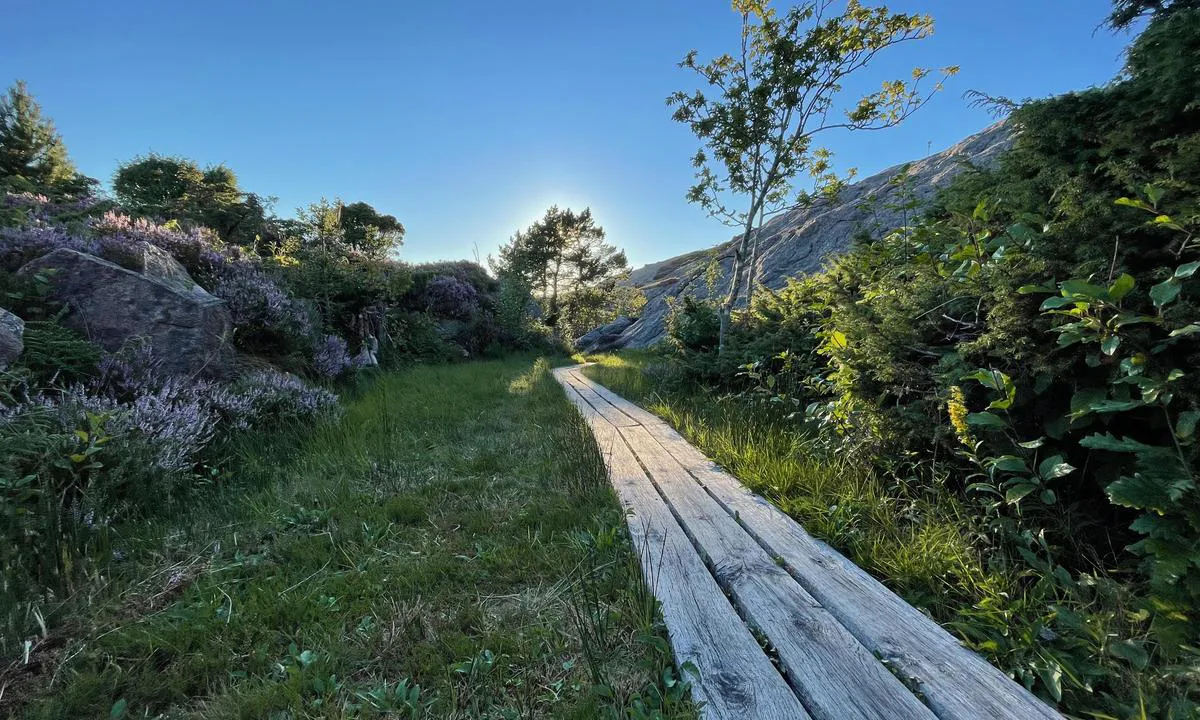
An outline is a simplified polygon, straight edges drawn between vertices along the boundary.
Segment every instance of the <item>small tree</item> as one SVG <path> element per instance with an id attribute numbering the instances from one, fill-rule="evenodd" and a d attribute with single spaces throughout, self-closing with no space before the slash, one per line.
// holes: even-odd
<path id="1" fill-rule="evenodd" d="M 86 192 L 96 182 L 81 175 L 69 159 L 66 148 L 52 121 L 42 117 L 41 108 L 29 92 L 24 81 L 17 81 L 0 100 L 0 185 L 7 185 L 17 189 L 57 195 L 74 195 Z"/>
<path id="2" fill-rule="evenodd" d="M 934 25 L 930 16 L 891 13 L 884 7 L 865 7 L 857 0 L 849 0 L 841 14 L 829 15 L 835 0 L 808 0 L 777 15 L 768 0 L 733 0 L 733 7 L 742 17 L 740 52 L 735 56 L 727 54 L 700 63 L 694 50 L 679 64 L 700 74 L 712 93 L 678 91 L 667 98 L 675 120 L 687 124 L 706 146 L 696 154 L 697 182 L 687 197 L 724 222 L 743 228 L 734 250 L 730 287 L 720 309 L 719 347 L 723 350 L 732 311 L 740 296 L 741 274 L 747 272 L 747 296 L 751 296 L 759 230 L 768 216 L 821 194 L 832 195 L 843 183 L 832 170 L 830 151 L 814 144 L 814 137 L 827 130 L 875 130 L 895 126 L 923 105 L 931 95 L 918 87 L 931 71 L 917 67 L 909 78 L 884 82 L 881 89 L 858 98 L 840 113 L 834 111 L 845 79 L 865 68 L 883 49 L 930 36 Z M 815 179 L 816 191 L 792 194 L 791 180 L 803 170 Z M 952 67 L 943 69 L 943 78 L 957 71 Z"/>

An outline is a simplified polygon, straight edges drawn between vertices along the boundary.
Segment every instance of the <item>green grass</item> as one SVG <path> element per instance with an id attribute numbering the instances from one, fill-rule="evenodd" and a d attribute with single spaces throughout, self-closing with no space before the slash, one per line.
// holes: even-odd
<path id="1" fill-rule="evenodd" d="M 127 529 L 121 549 L 126 559 L 49 616 L 50 638 L 34 649 L 34 664 L 10 676 L 0 713 L 23 717 L 318 718 L 400 717 L 499 718 L 694 717 L 683 685 L 672 681 L 670 651 L 626 538 L 622 516 L 590 434 L 553 381 L 545 360 L 512 359 L 382 374 L 348 404 L 342 421 L 240 449 L 234 488 L 212 494 L 173 519 Z"/>
<path id="2" fill-rule="evenodd" d="M 745 483 L 801 522 L 812 534 L 825 540 L 908 599 L 949 621 L 955 616 L 952 607 L 1012 590 L 1012 577 L 987 569 L 976 546 L 976 536 L 956 500 L 934 486 L 917 495 L 902 483 L 890 482 L 862 463 L 815 450 L 809 437 L 793 423 L 772 421 L 762 409 L 737 398 L 724 398 L 708 393 L 668 393 L 654 379 L 653 355 L 638 353 L 589 357 L 595 363 L 583 373 L 663 417 L 690 441 Z"/>

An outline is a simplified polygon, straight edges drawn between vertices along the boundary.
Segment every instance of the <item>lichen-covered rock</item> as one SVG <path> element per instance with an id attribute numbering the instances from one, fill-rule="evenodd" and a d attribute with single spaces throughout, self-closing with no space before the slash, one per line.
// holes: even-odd
<path id="1" fill-rule="evenodd" d="M 602 352 L 613 349 L 617 346 L 623 332 L 634 323 L 634 319 L 624 316 L 620 316 L 611 322 L 594 329 L 575 340 L 574 345 L 578 351 L 587 353 Z"/>
<path id="2" fill-rule="evenodd" d="M 943 151 L 907 165 L 890 168 L 845 188 L 835 201 L 794 209 L 769 221 L 762 229 L 754 276 L 759 285 L 779 290 L 789 278 L 820 270 L 828 258 L 848 250 L 857 232 L 894 229 L 913 215 L 914 210 L 901 208 L 911 199 L 919 207 L 929 204 L 938 190 L 969 165 L 988 167 L 1012 142 L 1015 130 L 1001 122 Z M 612 346 L 638 348 L 654 344 L 664 338 L 671 299 L 688 295 L 698 298 L 710 297 L 706 271 L 714 257 L 722 275 L 710 292 L 722 298 L 727 292 L 736 238 L 711 250 L 699 250 L 633 270 L 628 282 L 642 290 L 648 299 L 638 320 L 624 330 Z M 894 182 L 899 175 L 906 179 L 901 183 Z"/>
<path id="3" fill-rule="evenodd" d="M 107 350 L 116 351 L 132 340 L 142 338 L 148 341 L 165 371 L 176 374 L 220 376 L 227 373 L 232 357 L 230 316 L 225 303 L 199 288 L 174 260 L 149 252 L 145 273 L 135 272 L 94 256 L 67 249 L 59 249 L 27 264 L 19 271 L 24 274 L 53 269 L 51 297 L 65 305 L 69 310 L 62 323 L 79 331 Z"/>
<path id="4" fill-rule="evenodd" d="M 24 347 L 23 340 L 24 320 L 0 307 L 0 370 L 5 369 L 22 354 Z"/>

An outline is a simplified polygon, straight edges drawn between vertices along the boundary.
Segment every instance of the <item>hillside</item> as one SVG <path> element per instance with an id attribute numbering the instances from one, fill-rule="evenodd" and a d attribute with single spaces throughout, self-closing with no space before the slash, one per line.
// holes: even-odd
<path id="1" fill-rule="evenodd" d="M 756 281 L 773 290 L 784 286 L 789 277 L 818 270 L 828 256 L 845 252 L 857 231 L 898 226 L 913 217 L 913 209 L 898 208 L 906 192 L 918 206 L 927 205 L 938 189 L 969 165 L 988 165 L 1012 143 L 1012 130 L 999 122 L 945 150 L 908 164 L 906 184 L 894 181 L 905 166 L 894 166 L 846 187 L 836 202 L 795 209 L 773 218 L 765 225 L 755 270 Z M 719 295 L 727 292 L 735 238 L 710 250 L 695 251 L 635 269 L 629 281 L 644 292 L 648 301 L 639 319 L 610 341 L 609 347 L 647 348 L 663 338 L 670 299 L 688 295 L 703 299 L 711 293 L 705 277 L 714 252 L 720 265 L 721 279 L 714 288 Z"/>

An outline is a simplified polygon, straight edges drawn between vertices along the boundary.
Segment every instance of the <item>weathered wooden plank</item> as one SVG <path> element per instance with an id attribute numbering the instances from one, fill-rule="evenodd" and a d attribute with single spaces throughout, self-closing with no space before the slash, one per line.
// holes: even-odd
<path id="1" fill-rule="evenodd" d="M 630 417 L 636 417 L 652 436 L 732 515 L 772 554 L 781 558 L 801 585 L 867 648 L 886 661 L 921 692 L 936 715 L 944 720 L 972 720 L 983 718 L 1022 720 L 1062 720 L 1058 713 L 953 637 L 936 623 L 830 547 L 814 538 L 792 519 L 719 468 L 665 423 L 651 423 L 625 408 Z M 607 401 L 616 396 L 593 383 L 593 389 Z"/>
<path id="2" fill-rule="evenodd" d="M 934 720 L 934 714 L 928 709 L 765 551 L 642 426 L 623 428 L 619 431 L 672 508 L 675 515 L 749 623 L 763 633 L 775 649 L 793 687 L 811 716 L 820 720 Z"/>
<path id="3" fill-rule="evenodd" d="M 810 718 L 783 678 L 773 666 L 711 576 L 691 544 L 616 429 L 565 381 L 563 390 L 588 421 L 607 462 L 611 480 L 623 504 L 629 511 L 628 526 L 648 583 L 661 604 L 663 617 L 681 672 L 691 681 L 693 697 L 702 704 L 705 718 L 739 720 L 770 718 L 804 720 Z M 699 669 L 698 679 L 682 669 L 689 662 Z"/>
<path id="4" fill-rule="evenodd" d="M 660 417 L 646 410 L 585 375 L 582 370 L 587 365 L 579 365 L 565 368 L 572 378 L 620 410 L 626 415 L 641 424 L 656 424 L 670 428 L 668 423 Z"/>
<path id="5" fill-rule="evenodd" d="M 616 427 L 636 426 L 639 422 L 623 412 L 610 402 L 606 401 L 597 394 L 594 386 L 580 380 L 575 373 L 567 371 L 556 374 L 556 378 L 561 382 L 567 383 L 580 395 L 603 417 Z"/>

